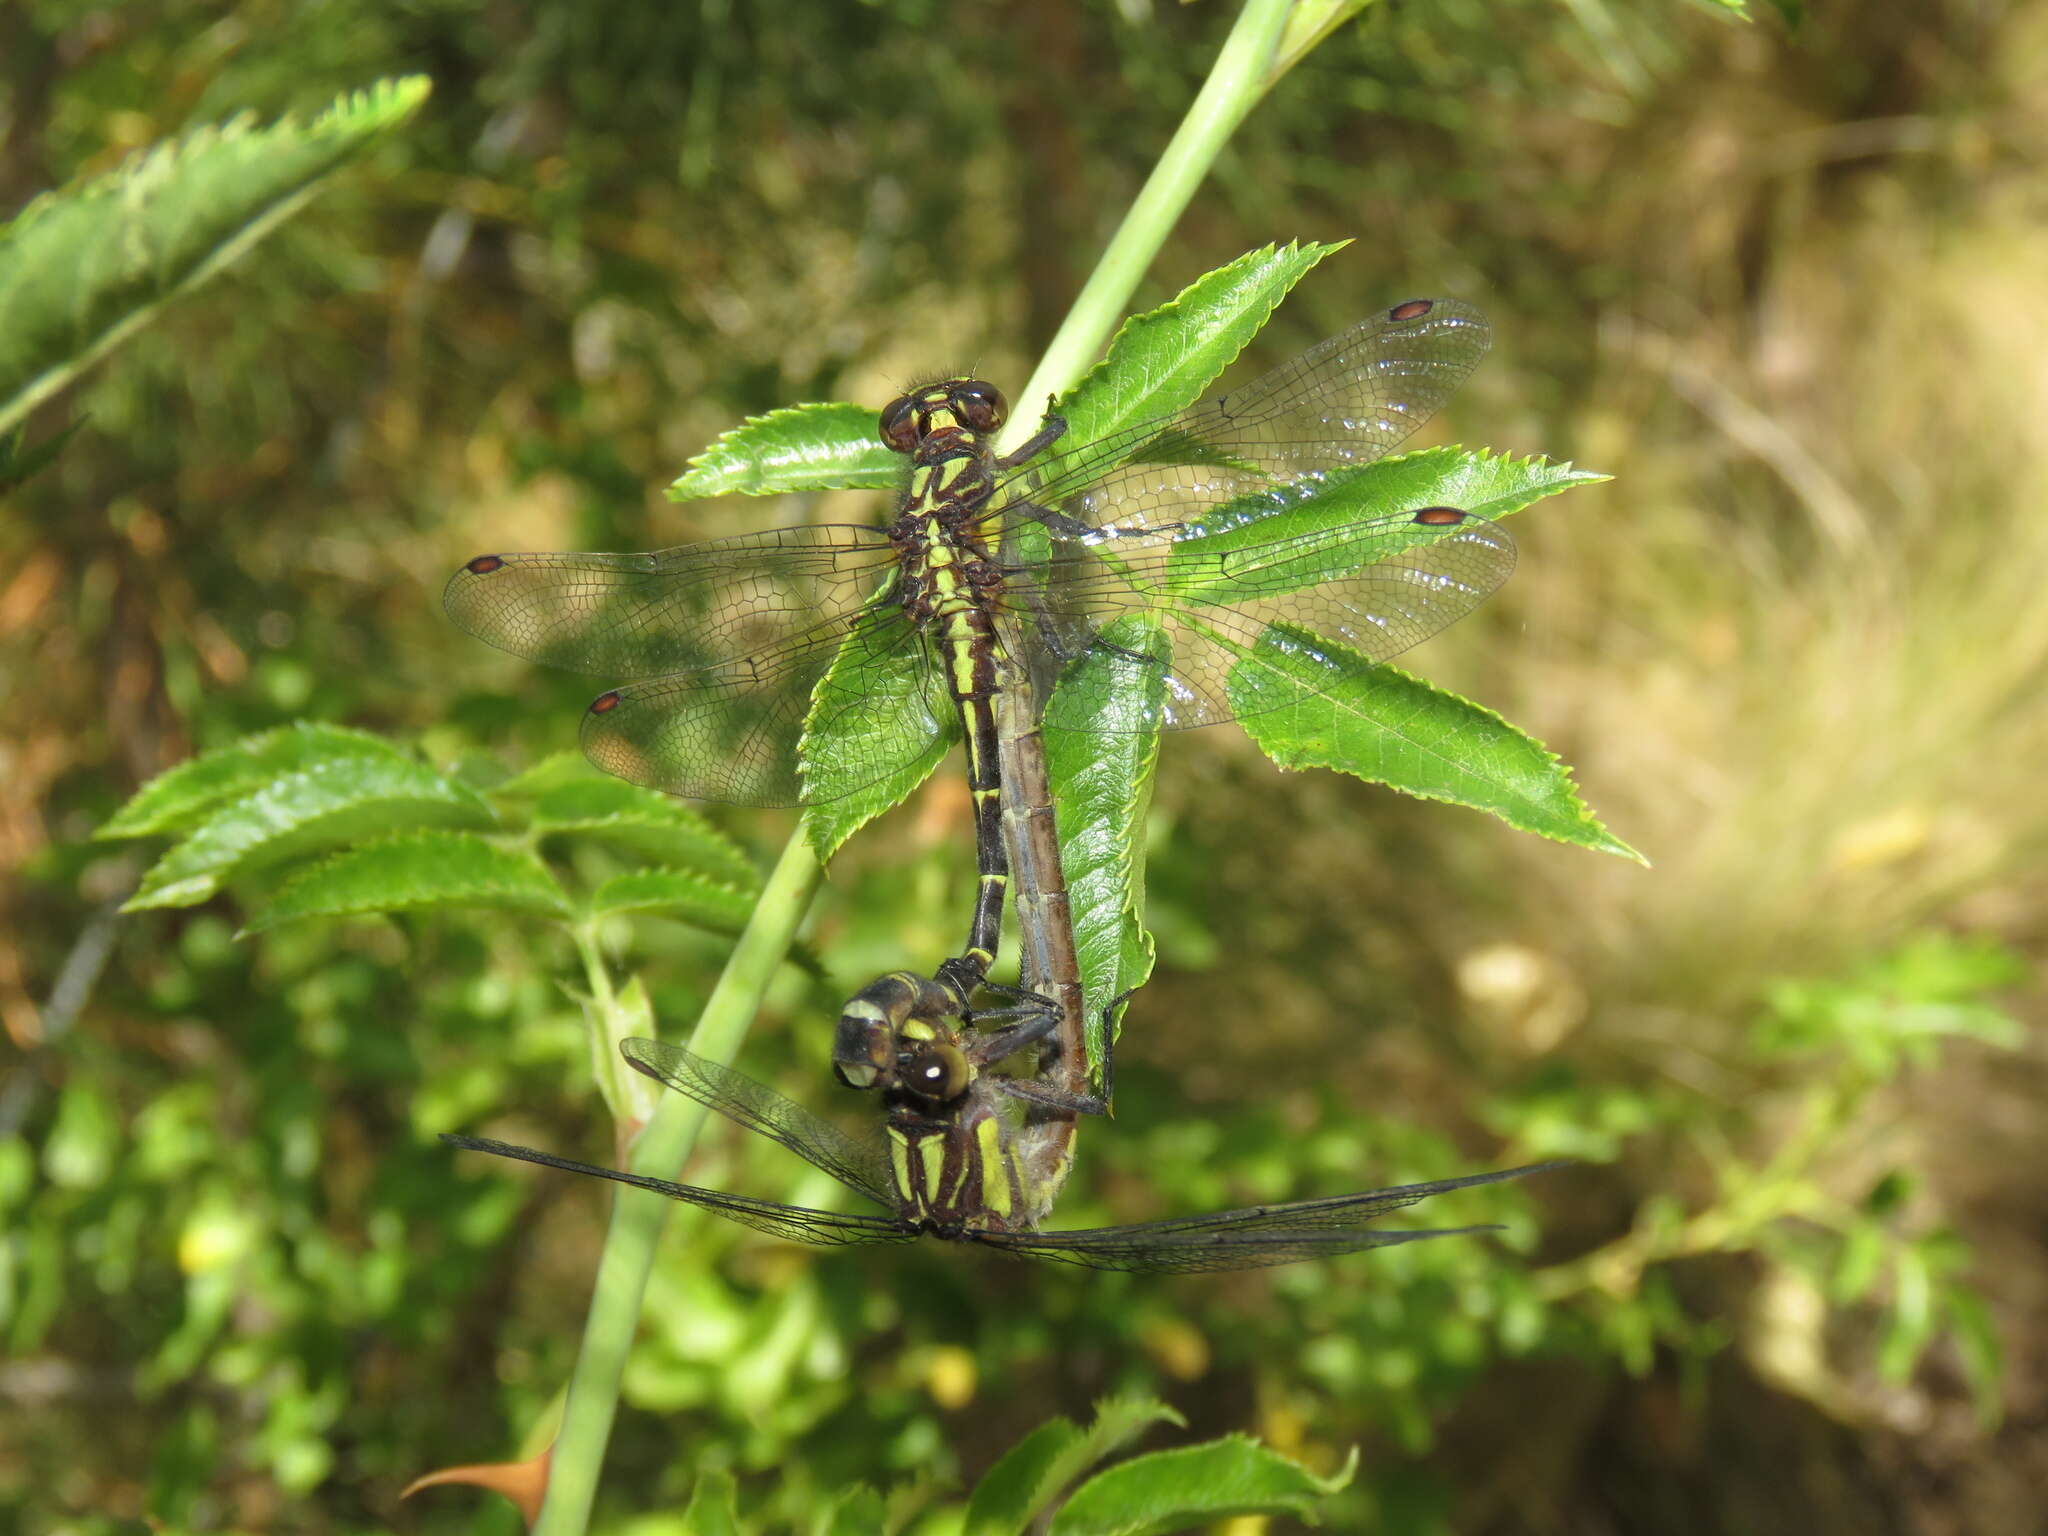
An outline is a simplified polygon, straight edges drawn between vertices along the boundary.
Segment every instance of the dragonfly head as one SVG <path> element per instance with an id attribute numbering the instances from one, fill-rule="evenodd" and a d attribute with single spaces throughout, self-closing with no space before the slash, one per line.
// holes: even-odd
<path id="1" fill-rule="evenodd" d="M 964 1052 L 917 1021 L 900 1030 L 864 1020 L 850 1012 L 842 1015 L 835 1040 L 834 1071 L 844 1085 L 859 1089 L 878 1089 L 930 1111 L 952 1103 L 966 1094 L 976 1075 Z"/>
<path id="2" fill-rule="evenodd" d="M 845 1086 L 900 1094 L 927 1108 L 949 1103 L 967 1092 L 974 1075 L 972 1066 L 954 1041 L 949 1019 L 961 1006 L 954 994 L 935 981 L 906 971 L 889 974 L 870 984 L 846 1003 L 836 1024 L 833 1056 L 835 1073 Z"/>
<path id="3" fill-rule="evenodd" d="M 942 1045 L 950 1049 L 950 1030 L 944 1021 L 961 1007 L 956 995 L 933 980 L 906 970 L 887 974 L 861 990 L 843 1006 L 835 1031 L 833 1055 L 835 1073 L 843 1084 L 861 1090 L 915 1088 L 913 1079 L 942 1084 L 947 1074 L 930 1074 L 925 1058 Z M 964 1081 L 951 1095 L 965 1091 Z"/>
<path id="4" fill-rule="evenodd" d="M 941 435 L 980 437 L 998 430 L 1008 418 L 1007 400 L 995 386 L 980 380 L 956 378 L 932 382 L 900 396 L 884 409 L 878 421 L 881 439 L 890 449 L 907 454 L 915 452 L 919 445 Z"/>

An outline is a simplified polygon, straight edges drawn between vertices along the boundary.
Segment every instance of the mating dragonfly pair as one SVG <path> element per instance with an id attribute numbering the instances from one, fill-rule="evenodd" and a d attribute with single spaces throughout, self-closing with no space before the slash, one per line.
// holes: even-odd
<path id="1" fill-rule="evenodd" d="M 881 439 L 909 459 L 907 487 L 889 525 L 789 528 L 640 555 L 495 553 L 471 560 L 447 585 L 446 609 L 468 632 L 527 659 L 630 681 L 595 698 L 582 725 L 585 752 L 606 771 L 680 795 L 760 806 L 826 803 L 908 770 L 960 730 L 975 810 L 979 882 L 967 944 L 927 977 L 903 971 L 864 988 L 842 1012 L 833 1053 L 841 1082 L 881 1092 L 886 1117 L 879 1137 L 853 1139 L 766 1086 L 677 1047 L 635 1038 L 622 1046 L 632 1067 L 797 1153 L 883 1212 L 848 1214 L 793 1207 L 585 1164 L 491 1140 L 448 1136 L 452 1144 L 648 1188 L 779 1236 L 819 1244 L 905 1241 L 925 1235 L 1094 1268 L 1171 1272 L 1249 1268 L 1479 1229 L 1382 1231 L 1372 1221 L 1431 1195 L 1533 1172 L 1523 1168 L 1318 1200 L 1081 1231 L 1040 1231 L 1069 1169 L 1077 1118 L 1105 1110 L 1087 1078 L 1082 995 L 1039 731 L 1158 731 L 1234 719 L 1299 697 L 1287 662 L 1307 647 L 1337 686 L 1421 641 L 1476 607 L 1513 569 L 1514 546 L 1495 524 L 1459 508 L 1431 505 L 1331 524 L 1316 501 L 1412 434 L 1469 374 L 1489 344 L 1483 317 L 1457 300 L 1412 300 L 1326 341 L 1242 390 L 1074 445 L 1057 413 L 1008 457 L 993 449 L 1007 406 L 990 384 L 953 378 L 910 392 L 881 413 Z M 1146 671 L 1143 705 L 1111 720 L 1062 705 L 1058 674 L 1094 655 Z M 1026 972 L 1006 1006 L 979 1010 L 1009 894 L 1023 918 Z"/>

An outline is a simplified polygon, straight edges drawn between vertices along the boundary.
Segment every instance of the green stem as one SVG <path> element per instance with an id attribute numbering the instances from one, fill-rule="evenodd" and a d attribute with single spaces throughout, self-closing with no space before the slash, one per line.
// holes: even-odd
<path id="1" fill-rule="evenodd" d="M 673 1202 L 651 1193 L 621 1188 L 616 1194 L 581 1348 L 569 1387 L 536 1536 L 580 1536 L 587 1524 L 656 1245 Z M 816 888 L 821 870 L 801 833 L 785 849 L 689 1041 L 691 1050 L 723 1064 L 732 1060 L 766 988 L 790 946 Z M 708 1111 L 683 1095 L 664 1092 L 636 1142 L 629 1165 L 636 1171 L 670 1178 L 691 1149 Z"/>
<path id="2" fill-rule="evenodd" d="M 1290 15 L 1293 0 L 1247 0 L 1203 86 L 1109 244 L 1023 392 L 1014 397 L 1022 404 L 1003 439 L 1006 450 L 1031 433 L 1039 420 L 1038 402 L 1066 388 L 1099 354 L 1137 286 L 1229 138 L 1272 82 L 1268 71 Z"/>
<path id="3" fill-rule="evenodd" d="M 1228 138 L 1274 78 L 1269 71 L 1294 0 L 1247 0 L 1204 85 L 1019 399 L 1036 401 L 1066 386 L 1100 351 L 1133 292 Z M 654 1248 L 670 1203 L 649 1193 L 622 1189 L 616 1197 L 579 1359 L 571 1380 L 536 1536 L 579 1536 L 585 1530 Z M 768 981 L 791 943 L 817 882 L 820 870 L 800 829 L 794 834 L 690 1041 L 691 1050 L 723 1064 L 731 1061 Z M 693 1143 L 707 1110 L 679 1094 L 663 1094 L 637 1143 L 631 1165 L 635 1170 L 670 1177 Z M 1011 424 L 1019 437 L 1027 435 L 1038 413 L 1026 410 Z"/>

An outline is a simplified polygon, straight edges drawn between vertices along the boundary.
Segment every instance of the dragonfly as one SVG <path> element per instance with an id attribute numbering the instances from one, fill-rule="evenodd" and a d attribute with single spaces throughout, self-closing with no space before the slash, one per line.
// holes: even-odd
<path id="1" fill-rule="evenodd" d="M 1033 680 L 1003 677 L 995 708 L 1001 828 L 1023 943 L 1018 988 L 1002 988 L 1014 1001 L 1003 1009 L 973 1009 L 951 981 L 896 971 L 863 988 L 843 1007 L 834 1034 L 833 1068 L 842 1085 L 882 1092 L 886 1103 L 905 1096 L 930 1114 L 962 1099 L 972 1076 L 1031 1048 L 1039 1054 L 1034 1076 L 996 1075 L 985 1080 L 1026 1107 L 1034 1141 L 1045 1149 L 1032 1155 L 1048 1205 L 1065 1178 L 1076 1115 L 1107 1115 L 1114 1066 L 1105 1040 L 1101 1096 L 1091 1093 L 1083 1031 L 1084 993 Z M 973 1030 L 956 1048 L 946 1037 L 954 1021 Z M 1007 657 L 997 657 L 999 677 L 1011 667 Z"/>
<path id="2" fill-rule="evenodd" d="M 1203 1273 L 1257 1268 L 1496 1228 L 1380 1229 L 1372 1222 L 1438 1194 L 1509 1180 L 1561 1165 L 1544 1163 L 1339 1196 L 1129 1224 L 1065 1231 L 1041 1231 L 1043 1170 L 1030 1161 L 1037 1144 L 1021 1140 L 986 1078 L 969 1071 L 960 1101 L 933 1113 L 902 1097 L 891 1104 L 881 1135 L 857 1139 L 762 1083 L 674 1045 L 635 1036 L 620 1042 L 623 1058 L 641 1073 L 785 1147 L 875 1207 L 875 1211 L 842 1212 L 788 1205 L 562 1158 L 540 1150 L 485 1138 L 443 1133 L 446 1144 L 654 1191 L 777 1237 L 819 1246 L 903 1243 L 925 1237 L 994 1250 L 1009 1256 L 1097 1269 L 1153 1273 Z M 932 1046 L 959 1052 L 961 1040 L 941 1038 Z"/>
<path id="3" fill-rule="evenodd" d="M 1029 638 L 1024 668 L 1070 663 L 1103 642 L 1104 627 L 1129 614 L 1158 625 L 1158 648 L 1126 655 L 1160 670 L 1154 704 L 1113 725 L 1046 712 L 1048 730 L 1195 728 L 1286 703 L 1289 687 L 1244 687 L 1277 664 L 1261 636 L 1314 634 L 1334 686 L 1426 639 L 1479 605 L 1514 568 L 1513 542 L 1480 514 L 1435 504 L 1355 519 L 1335 530 L 1304 525 L 1302 510 L 1339 475 L 1387 455 L 1435 412 L 1484 356 L 1491 332 L 1476 308 L 1442 298 L 1407 300 L 1314 347 L 1241 389 L 1083 443 L 1065 443 L 1066 421 L 1054 410 L 1016 451 L 995 453 L 1009 404 L 986 380 L 949 378 L 906 392 L 880 413 L 880 438 L 909 461 L 904 491 L 888 524 L 792 526 L 646 553 L 493 553 L 474 557 L 449 579 L 443 604 L 455 623 L 485 642 L 535 662 L 625 681 L 591 701 L 580 733 L 587 756 L 607 772 L 681 796 L 755 806 L 813 805 L 862 790 L 914 765 L 957 730 L 964 738 L 975 813 L 978 883 L 968 940 L 937 977 L 965 995 L 984 983 L 994 958 L 1008 864 L 1001 834 L 994 707 L 1001 619 Z M 829 772 L 804 746 L 832 742 Z"/>

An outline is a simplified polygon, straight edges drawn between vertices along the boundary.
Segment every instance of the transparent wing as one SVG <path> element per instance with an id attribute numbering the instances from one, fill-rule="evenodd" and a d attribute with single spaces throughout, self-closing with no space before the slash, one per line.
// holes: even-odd
<path id="1" fill-rule="evenodd" d="M 1490 343 L 1490 328 L 1478 310 L 1455 299 L 1423 299 L 1402 303 L 1310 349 L 1240 390 L 1212 398 L 1178 413 L 1106 435 L 1061 457 L 1055 450 L 1042 470 L 1027 466 L 1009 481 L 1012 505 L 1024 516 L 1034 507 L 1056 514 L 1053 531 L 1071 537 L 1076 522 L 1096 538 L 1187 537 L 1210 508 L 1311 474 L 1370 462 L 1388 453 L 1435 413 L 1477 365 Z"/>
<path id="2" fill-rule="evenodd" d="M 1443 1236 L 1463 1235 L 1495 1229 L 1483 1226 L 1427 1230 L 1377 1231 L 1369 1225 L 1378 1218 L 1440 1193 L 1507 1180 L 1564 1165 L 1547 1163 L 1319 1200 L 1258 1207 L 1120 1226 L 1053 1233 L 974 1233 L 972 1240 L 1023 1256 L 1093 1268 L 1159 1273 L 1190 1273 L 1257 1268 Z"/>
<path id="3" fill-rule="evenodd" d="M 631 1066 L 668 1087 L 724 1115 L 745 1128 L 768 1137 L 892 1213 L 899 1210 L 886 1152 L 878 1140 L 858 1141 L 766 1085 L 679 1047 L 640 1036 L 621 1041 L 621 1054 Z"/>
<path id="4" fill-rule="evenodd" d="M 1068 1233 L 972 1233 L 971 1240 L 1009 1254 L 1093 1269 L 1162 1274 L 1216 1272 L 1269 1267 L 1437 1237 L 1469 1235 L 1497 1228 L 1477 1226 L 1453 1229 L 1342 1233 L 1258 1233 L 1230 1239 L 1200 1236 L 1148 1237 L 1136 1228 L 1111 1227 Z"/>
<path id="5" fill-rule="evenodd" d="M 455 624 L 491 645 L 545 665 L 624 680 L 700 670 L 742 658 L 779 654 L 864 606 L 895 557 L 881 530 L 856 524 L 779 529 L 641 554 L 561 553 L 492 554 L 475 557 L 451 577 L 444 591 L 444 607 Z"/>
<path id="6" fill-rule="evenodd" d="M 621 778 L 692 798 L 766 807 L 808 803 L 796 756 L 816 686 L 849 636 L 859 632 L 876 671 L 901 647 L 924 661 L 923 641 L 886 594 L 896 555 L 879 529 L 842 525 L 773 530 L 640 555 L 553 553 L 477 556 L 452 577 L 443 596 L 448 614 L 466 631 L 509 652 L 549 665 L 639 682 L 601 694 L 586 713 L 582 734 L 586 752 L 597 765 Z M 855 667 L 833 705 L 857 730 L 863 710 L 880 712 L 891 729 L 862 731 L 859 750 L 834 776 L 835 794 L 850 793 L 913 761 L 947 728 L 946 712 L 923 707 L 930 690 L 914 690 L 906 711 L 901 688 L 865 688 Z"/>
<path id="7" fill-rule="evenodd" d="M 1472 611 L 1505 581 L 1516 563 L 1515 545 L 1504 530 L 1484 517 L 1450 508 L 1430 507 L 1257 542 L 1232 534 L 1216 540 L 1116 551 L 1105 559 L 1076 545 L 1065 545 L 1050 563 L 1020 571 L 1011 604 L 1036 621 L 1047 645 L 1070 659 L 1088 647 L 1097 628 L 1126 613 L 1142 612 L 1160 621 L 1170 646 L 1170 656 L 1127 655 L 1130 663 L 1160 668 L 1159 712 L 1151 717 L 1129 716 L 1127 729 L 1191 728 L 1243 716 L 1267 698 L 1277 708 L 1287 689 L 1230 688 L 1232 673 L 1268 665 L 1257 653 L 1261 637 L 1274 625 L 1311 632 L 1345 649 L 1330 648 L 1332 687 L 1419 644 Z M 1043 722 L 1050 729 L 1083 728 L 1063 718 L 1056 694 Z"/>
<path id="8" fill-rule="evenodd" d="M 440 1139 L 451 1146 L 519 1160 L 641 1188 L 697 1206 L 774 1236 L 815 1245 L 842 1245 L 913 1240 L 918 1229 L 902 1221 L 783 1205 L 557 1157 L 534 1149 L 488 1139 L 443 1133 Z"/>
<path id="9" fill-rule="evenodd" d="M 807 728 L 833 732 L 848 744 L 836 748 L 832 796 L 844 796 L 879 780 L 920 756 L 951 724 L 950 712 L 932 677 L 928 648 L 899 607 L 880 597 L 872 606 L 824 622 L 772 649 L 719 664 L 628 685 L 601 695 L 586 710 L 581 736 L 585 752 L 598 767 L 627 780 L 688 797 L 750 806 L 789 806 L 827 798 L 808 788 L 799 774 L 798 748 Z M 838 673 L 829 697 L 814 704 L 815 688 L 849 642 L 859 658 Z M 905 689 L 898 668 L 907 656 L 924 683 Z"/>

